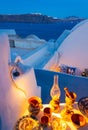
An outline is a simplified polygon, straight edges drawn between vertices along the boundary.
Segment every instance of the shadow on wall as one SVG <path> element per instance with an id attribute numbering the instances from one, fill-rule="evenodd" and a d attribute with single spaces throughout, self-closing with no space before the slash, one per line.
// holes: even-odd
<path id="1" fill-rule="evenodd" d="M 58 74 L 59 76 L 59 84 L 61 91 L 61 96 L 60 100 L 61 102 L 65 102 L 65 94 L 64 87 L 66 87 L 70 90 L 68 91 L 72 91 L 76 93 L 77 94 L 77 98 L 76 101 L 77 101 L 81 98 L 87 96 L 88 96 L 88 78 L 79 76 L 75 76 L 73 75 L 60 73 L 49 71 L 35 69 L 35 73 L 38 86 L 41 86 L 41 97 L 43 101 L 43 103 L 49 103 L 49 102 L 51 99 L 50 94 L 50 90 L 53 84 L 53 78 L 55 74 Z"/>

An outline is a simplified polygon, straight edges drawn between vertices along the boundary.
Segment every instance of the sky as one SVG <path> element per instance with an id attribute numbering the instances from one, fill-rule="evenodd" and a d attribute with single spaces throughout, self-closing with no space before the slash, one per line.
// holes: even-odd
<path id="1" fill-rule="evenodd" d="M 20 14 L 37 13 L 41 13 L 41 14 L 50 16 L 54 17 L 63 18 L 71 16 L 76 16 L 84 18 L 88 18 L 88 0 L 1 0 L 0 3 L 0 14 Z"/>

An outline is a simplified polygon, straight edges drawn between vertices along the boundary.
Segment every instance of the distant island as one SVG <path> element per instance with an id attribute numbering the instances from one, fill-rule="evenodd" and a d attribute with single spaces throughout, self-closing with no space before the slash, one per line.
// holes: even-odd
<path id="1" fill-rule="evenodd" d="M 7 14 L 9 15 L 4 15 L 0 14 L 0 22 L 22 22 L 37 23 L 52 23 L 63 22 L 67 22 L 72 21 L 72 22 L 76 21 L 81 22 L 82 20 L 86 20 L 84 18 L 80 18 L 78 17 L 72 16 L 65 18 L 56 18 L 45 15 L 39 14 L 35 13 L 37 14 L 21 14 L 11 15 Z"/>

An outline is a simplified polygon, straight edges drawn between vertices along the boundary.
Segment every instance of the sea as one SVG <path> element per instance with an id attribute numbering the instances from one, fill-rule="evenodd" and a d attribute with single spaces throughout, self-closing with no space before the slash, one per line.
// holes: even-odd
<path id="1" fill-rule="evenodd" d="M 55 40 L 62 34 L 64 30 L 70 30 L 79 22 L 77 21 L 73 21 L 75 22 L 69 21 L 71 22 L 63 22 L 55 23 L 39 24 L 38 22 L 38 24 L 23 22 L 0 22 L 0 29 L 13 29 L 15 30 L 17 35 L 23 38 L 27 37 L 27 36 L 32 34 L 38 36 L 39 38 L 47 40 L 47 41 L 51 39 Z"/>

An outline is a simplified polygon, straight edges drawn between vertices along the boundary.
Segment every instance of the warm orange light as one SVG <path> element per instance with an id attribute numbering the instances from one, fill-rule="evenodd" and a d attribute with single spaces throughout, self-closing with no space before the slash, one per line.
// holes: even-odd
<path id="1" fill-rule="evenodd" d="M 50 68 L 51 71 L 60 72 L 61 71 L 60 67 L 56 65 L 52 65 Z"/>

